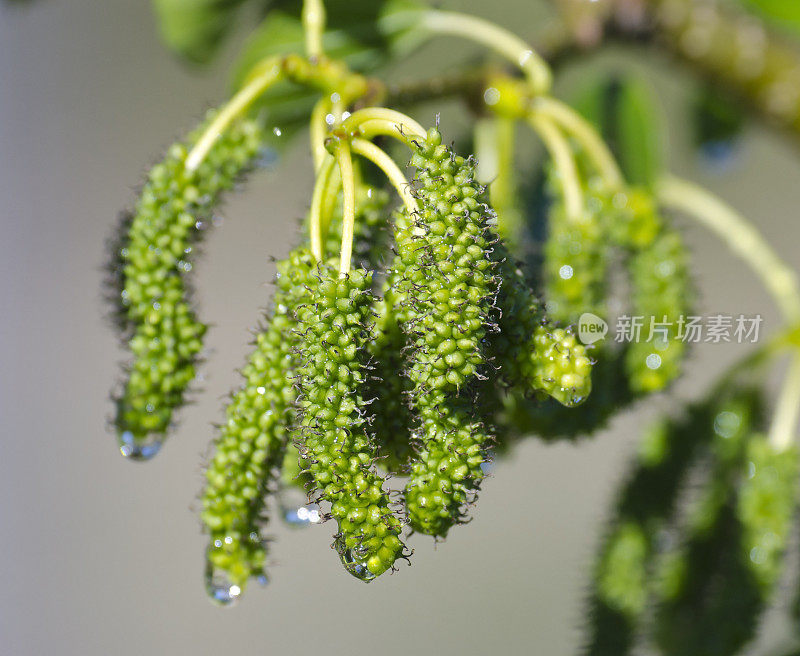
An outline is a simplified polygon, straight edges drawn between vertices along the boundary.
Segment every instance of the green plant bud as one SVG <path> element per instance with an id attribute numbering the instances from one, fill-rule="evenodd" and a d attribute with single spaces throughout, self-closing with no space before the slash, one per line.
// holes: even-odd
<path id="1" fill-rule="evenodd" d="M 585 653 L 594 656 L 630 654 L 649 599 L 653 565 L 661 537 L 677 511 L 679 498 L 691 468 L 709 448 L 728 462 L 735 461 L 735 452 L 741 453 L 744 439 L 761 418 L 760 395 L 749 389 L 693 405 L 680 418 L 659 421 L 645 435 L 631 473 L 618 498 L 615 512 L 599 551 L 589 605 L 590 627 Z"/>
<path id="2" fill-rule="evenodd" d="M 661 390 L 679 375 L 686 348 L 686 342 L 680 339 L 681 321 L 687 316 L 691 293 L 686 250 L 679 233 L 664 227 L 650 248 L 635 253 L 628 262 L 632 291 L 632 302 L 631 315 L 645 317 L 641 340 L 630 343 L 626 353 L 626 363 L 631 389 L 636 393 L 649 393 Z"/>
<path id="3" fill-rule="evenodd" d="M 296 330 L 295 309 L 306 299 L 308 287 L 316 282 L 314 260 L 306 247 L 296 249 L 277 266 L 276 292 L 267 326 L 256 335 L 255 347 L 242 371 L 243 384 L 232 396 L 226 410 L 226 419 L 215 442 L 214 453 L 206 471 L 206 485 L 202 497 L 202 520 L 209 535 L 209 593 L 223 601 L 233 585 L 241 593 L 251 578 L 264 576 L 265 548 L 261 533 L 264 522 L 264 499 L 272 484 L 274 475 L 284 462 L 289 425 L 293 422 L 295 391 L 293 377 L 295 349 L 299 340 Z M 298 471 L 283 473 L 294 478 Z"/>
<path id="4" fill-rule="evenodd" d="M 154 455 L 172 422 L 173 411 L 183 403 L 185 391 L 194 377 L 196 360 L 201 350 L 205 326 L 197 320 L 188 297 L 185 276 L 192 269 L 191 258 L 198 236 L 209 225 L 211 214 L 223 191 L 230 189 L 251 163 L 261 145 L 261 133 L 255 121 L 239 121 L 218 139 L 202 164 L 193 172 L 186 171 L 184 164 L 189 145 L 198 138 L 202 128 L 190 135 L 186 143 L 173 145 L 164 160 L 150 171 L 133 215 L 127 223 L 128 233 L 114 256 L 119 267 L 118 312 L 120 326 L 134 358 L 126 384 L 117 401 L 116 426 L 120 436 L 122 454 L 143 460 Z"/>
<path id="5" fill-rule="evenodd" d="M 367 344 L 374 332 L 370 289 L 373 276 L 362 270 L 353 270 L 346 278 L 340 278 L 333 267 L 325 266 L 320 268 L 308 302 L 298 310 L 298 334 L 301 338 L 298 350 L 298 418 L 296 436 L 302 467 L 310 476 L 320 498 L 330 502 L 332 515 L 338 522 L 338 533 L 334 544 L 347 570 L 361 580 L 369 581 L 393 566 L 403 549 L 399 536 L 401 528 L 400 522 L 391 509 L 388 494 L 383 488 L 384 481 L 374 468 L 376 449 L 368 434 L 367 408 L 363 398 L 367 373 Z"/>

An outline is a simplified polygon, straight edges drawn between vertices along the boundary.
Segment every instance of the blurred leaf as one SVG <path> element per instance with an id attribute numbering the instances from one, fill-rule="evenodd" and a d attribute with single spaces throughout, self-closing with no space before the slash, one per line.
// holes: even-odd
<path id="1" fill-rule="evenodd" d="M 328 0 L 326 4 L 327 28 L 324 37 L 324 50 L 330 58 L 343 59 L 353 69 L 360 72 L 369 72 L 418 46 L 425 36 L 415 28 L 424 4 L 418 0 Z M 280 54 L 303 53 L 305 44 L 300 15 L 301 2 L 281 2 L 276 9 L 270 12 L 249 39 L 234 68 L 233 79 L 234 88 L 238 88 L 254 66 L 266 57 Z M 260 106 L 265 110 L 266 122 L 271 127 L 278 127 L 281 132 L 280 142 L 286 142 L 289 135 L 301 128 L 308 119 L 318 92 L 302 89 L 290 83 L 280 83 L 265 95 Z"/>
<path id="2" fill-rule="evenodd" d="M 160 33 L 167 46 L 181 56 L 195 63 L 206 63 L 213 57 L 222 41 L 233 25 L 236 17 L 236 10 L 247 0 L 153 0 L 153 6 L 156 13 Z"/>
<path id="3" fill-rule="evenodd" d="M 766 18 L 779 25 L 796 36 L 800 36 L 800 3 L 795 0 L 739 0 L 744 6 L 760 14 Z"/>
<path id="4" fill-rule="evenodd" d="M 613 151 L 628 182 L 634 185 L 651 186 L 663 171 L 663 144 L 660 112 L 649 86 L 634 76 L 609 76 L 583 90 L 582 96 L 576 105 L 580 112 L 597 127 Z"/>

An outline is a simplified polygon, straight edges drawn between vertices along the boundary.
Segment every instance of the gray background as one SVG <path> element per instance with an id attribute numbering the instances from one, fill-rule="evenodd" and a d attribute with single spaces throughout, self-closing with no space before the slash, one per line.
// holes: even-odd
<path id="1" fill-rule="evenodd" d="M 366 587 L 345 574 L 329 548 L 331 525 L 293 532 L 275 523 L 271 586 L 251 589 L 238 607 L 220 610 L 206 600 L 202 582 L 203 539 L 192 507 L 201 484 L 201 462 L 225 393 L 238 381 L 234 370 L 246 356 L 249 333 L 268 297 L 272 255 L 283 255 L 306 208 L 311 182 L 306 144 L 300 140 L 277 172 L 256 175 L 245 193 L 228 200 L 224 225 L 209 239 L 196 272 L 202 316 L 214 324 L 207 341 L 213 351 L 197 404 L 181 414 L 181 428 L 155 461 L 143 466 L 123 461 L 105 425 L 112 409 L 108 394 L 123 355 L 103 318 L 100 285 L 104 246 L 118 211 L 134 201 L 133 189 L 148 164 L 226 91 L 223 62 L 204 75 L 190 73 L 171 59 L 158 42 L 147 3 L 115 0 L 38 1 L 25 10 L 0 5 L 0 415 L 0 653 L 5 654 L 301 654 L 421 653 L 456 654 L 502 653 L 569 654 L 579 642 L 588 565 L 605 513 L 644 420 L 675 405 L 675 398 L 660 398 L 614 422 L 609 430 L 582 444 L 548 446 L 531 439 L 498 465 L 474 512 L 475 520 L 436 548 L 428 539 L 415 539 L 413 566 Z M 742 157 L 724 174 L 704 169 L 686 148 L 680 114 L 668 110 L 685 99 L 690 89 L 666 62 L 657 59 L 649 70 L 672 119 L 672 171 L 708 185 L 753 219 L 788 262 L 799 266 L 800 159 L 789 140 L 754 126 L 745 134 Z M 764 313 L 766 330 L 776 327 L 776 314 L 753 278 L 707 234 L 689 227 L 704 312 Z M 677 394 L 688 398 L 743 352 L 741 346 L 701 346 Z M 533 37 L 542 13 L 523 2 L 449 2 L 450 7 L 472 10 Z M 458 40 L 428 50 L 442 65 L 475 50 Z M 784 632 L 778 613 L 768 623 L 764 644 L 775 644 Z M 447 106 L 443 125 L 460 122 L 459 111 Z M 430 123 L 435 109 L 427 108 L 417 117 Z"/>

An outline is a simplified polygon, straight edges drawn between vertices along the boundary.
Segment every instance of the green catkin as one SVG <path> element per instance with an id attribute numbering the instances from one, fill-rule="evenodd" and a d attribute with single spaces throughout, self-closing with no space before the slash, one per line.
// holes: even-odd
<path id="1" fill-rule="evenodd" d="M 678 419 L 660 421 L 648 431 L 641 445 L 632 473 L 622 489 L 616 504 L 616 510 L 602 543 L 595 568 L 589 604 L 590 623 L 587 643 L 583 653 L 589 656 L 624 656 L 631 653 L 649 599 L 651 571 L 657 551 L 657 541 L 676 513 L 681 492 L 691 467 L 702 455 L 710 441 L 725 461 L 735 460 L 735 453 L 754 424 L 761 420 L 761 403 L 759 394 L 749 389 L 725 395 L 721 400 L 705 401 L 690 407 L 684 416 Z M 724 439 L 712 438 L 716 431 L 725 433 Z"/>
<path id="2" fill-rule="evenodd" d="M 371 359 L 372 370 L 367 381 L 373 419 L 372 430 L 379 439 L 378 446 L 381 467 L 389 473 L 406 474 L 413 454 L 413 448 L 409 437 L 413 427 L 413 418 L 408 406 L 408 398 L 411 388 L 410 380 L 401 373 L 405 367 L 404 349 L 405 337 L 394 314 L 391 310 L 391 305 L 384 300 L 377 302 L 376 335 L 368 346 Z"/>
<path id="3" fill-rule="evenodd" d="M 483 346 L 489 322 L 489 312 L 498 291 L 490 251 L 495 238 L 490 229 L 495 215 L 482 200 L 483 187 L 474 180 L 474 162 L 456 155 L 441 143 L 441 134 L 432 128 L 425 139 L 413 145 L 411 165 L 418 169 L 413 188 L 419 205 L 419 214 L 397 222 L 395 236 L 397 252 L 392 293 L 400 326 L 410 344 L 406 370 L 411 386 L 410 403 L 420 420 L 415 435 L 417 446 L 405 494 L 409 521 L 414 530 L 443 538 L 452 525 L 463 521 L 464 505 L 473 500 L 484 474 L 480 465 L 486 461 L 490 437 L 475 412 L 471 394 L 477 380 L 487 368 Z"/>
<path id="4" fill-rule="evenodd" d="M 368 360 L 366 345 L 373 332 L 371 273 L 354 269 L 346 278 L 340 278 L 333 267 L 323 265 L 318 272 L 319 280 L 314 284 L 309 302 L 298 310 L 298 333 L 301 339 L 298 349 L 298 418 L 296 435 L 302 468 L 307 471 L 321 499 L 330 502 L 332 516 L 337 520 L 338 530 L 335 545 L 347 570 L 359 579 L 370 581 L 390 568 L 401 554 L 403 546 L 399 538 L 402 525 L 391 509 L 388 494 L 383 488 L 384 481 L 373 466 L 376 454 L 374 445 L 368 434 L 367 407 L 363 398 Z"/>
<path id="5" fill-rule="evenodd" d="M 293 421 L 293 405 L 296 393 L 292 376 L 297 338 L 294 311 L 307 295 L 306 289 L 315 282 L 315 261 L 306 247 L 294 249 L 287 259 L 277 264 L 276 291 L 268 324 L 256 337 L 255 347 L 242 371 L 243 384 L 232 396 L 226 410 L 226 421 L 220 428 L 213 456 L 206 470 L 206 485 L 202 498 L 202 520 L 209 534 L 208 558 L 214 585 L 223 582 L 237 586 L 242 592 L 250 578 L 262 576 L 266 552 L 262 535 L 265 494 L 270 490 L 274 474 L 282 467 L 288 436 L 288 427 Z"/>
<path id="6" fill-rule="evenodd" d="M 625 362 L 631 388 L 636 393 L 648 393 L 660 391 L 679 375 L 686 348 L 686 342 L 679 333 L 681 320 L 685 321 L 688 311 L 690 286 L 686 252 L 682 239 L 678 233 L 665 226 L 658 235 L 651 246 L 634 254 L 628 261 L 632 291 L 632 302 L 631 315 L 645 317 L 641 340 L 630 343 L 626 349 Z"/>
<path id="7" fill-rule="evenodd" d="M 737 506 L 737 515 L 744 529 L 742 539 L 742 550 L 747 559 L 748 566 L 765 596 L 769 596 L 778 580 L 782 566 L 782 559 L 795 510 L 798 472 L 798 453 L 794 447 L 778 453 L 766 438 L 760 437 L 749 442 L 746 456 L 747 466 L 740 488 Z"/>
<path id="8" fill-rule="evenodd" d="M 594 196 L 586 196 L 583 215 L 576 219 L 567 216 L 563 199 L 560 194 L 550 209 L 547 241 L 544 248 L 543 281 L 548 316 L 554 321 L 570 324 L 576 323 L 583 313 L 592 313 L 602 318 L 607 318 L 606 300 L 609 254 L 608 241 L 603 233 L 603 223 L 600 218 L 606 206 Z"/>
<path id="9" fill-rule="evenodd" d="M 714 465 L 706 486 L 687 523 L 686 537 L 680 547 L 664 557 L 659 573 L 655 639 L 666 655 L 734 656 L 755 636 L 760 617 L 776 585 L 793 510 L 796 479 L 796 452 L 776 453 L 764 437 L 747 432 L 739 439 L 732 435 L 730 426 L 719 425 L 715 438 Z"/>
<path id="10" fill-rule="evenodd" d="M 591 375 L 592 363 L 583 345 L 577 342 L 570 329 L 555 328 L 545 319 L 538 301 L 525 282 L 522 272 L 514 263 L 502 243 L 498 242 L 494 247 L 498 273 L 502 281 L 497 297 L 496 308 L 498 332 L 490 337 L 492 359 L 506 385 L 517 389 L 524 394 L 538 393 L 547 395 L 565 406 L 572 407 L 584 401 L 591 391 Z"/>
<path id="11" fill-rule="evenodd" d="M 125 386 L 117 401 L 116 427 L 120 435 L 122 452 L 133 457 L 149 457 L 139 446 L 156 436 L 158 444 L 172 423 L 173 411 L 183 403 L 186 389 L 193 378 L 206 327 L 196 319 L 186 290 L 185 275 L 191 268 L 190 257 L 199 234 L 209 220 L 222 192 L 231 188 L 256 156 L 262 141 L 260 129 L 255 122 L 244 120 L 235 124 L 217 140 L 206 158 L 196 171 L 188 172 L 184 165 L 189 146 L 198 136 L 199 130 L 191 135 L 185 144 L 173 145 L 162 162 L 150 171 L 130 223 L 126 241 L 119 252 L 122 288 L 119 299 L 123 307 L 125 331 L 133 358 Z"/>

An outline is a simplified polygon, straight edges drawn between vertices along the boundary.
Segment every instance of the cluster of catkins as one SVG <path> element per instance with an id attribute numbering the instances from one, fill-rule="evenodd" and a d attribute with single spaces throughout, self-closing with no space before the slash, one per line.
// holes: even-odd
<path id="1" fill-rule="evenodd" d="M 412 145 L 413 191 L 419 211 L 392 211 L 386 191 L 359 183 L 353 268 L 342 277 L 336 264 L 342 211 L 333 212 L 324 261 L 317 261 L 304 243 L 278 263 L 275 296 L 242 375 L 244 383 L 231 395 L 206 473 L 207 484 L 202 496 L 202 519 L 210 537 L 208 557 L 212 593 L 222 602 L 239 593 L 250 579 L 263 576 L 266 553 L 263 535 L 267 496 L 282 485 L 303 488 L 311 505 L 325 502 L 323 517 L 336 520 L 335 547 L 346 569 L 362 580 L 372 580 L 406 554 L 402 536 L 406 528 L 440 538 L 463 520 L 479 489 L 494 445 L 493 422 L 502 397 L 512 391 L 527 398 L 550 396 L 567 406 L 577 405 L 589 394 L 591 359 L 570 330 L 549 324 L 517 265 L 494 233 L 496 218 L 474 176 L 474 161 L 454 154 L 435 129 Z M 150 173 L 121 244 L 115 246 L 120 321 L 134 359 L 117 402 L 116 426 L 123 455 L 143 459 L 155 454 L 192 382 L 205 328 L 194 315 L 185 280 L 197 236 L 210 219 L 221 192 L 230 188 L 258 155 L 261 139 L 256 123 L 241 121 L 219 138 L 197 171 L 188 172 L 183 164 L 194 136 L 174 147 Z M 393 492 L 386 481 L 392 476 L 405 476 L 405 489 Z"/>
<path id="2" fill-rule="evenodd" d="M 464 522 L 481 486 L 489 459 L 524 434 L 571 437 L 593 431 L 623 404 L 667 385 L 677 374 L 684 347 L 670 332 L 654 341 L 586 348 L 571 328 L 585 311 L 605 317 L 614 247 L 628 266 L 633 313 L 666 322 L 684 311 L 689 283 L 682 243 L 661 217 L 646 191 L 609 192 L 587 175 L 584 218 L 567 219 L 556 179 L 552 179 L 548 227 L 539 270 L 518 264 L 496 232 L 498 218 L 487 202 L 485 188 L 475 180 L 475 161 L 455 154 L 435 128 L 411 143 L 412 194 L 418 209 L 393 210 L 387 192 L 357 175 L 353 268 L 340 276 L 338 257 L 342 227 L 341 202 L 332 205 L 321 262 L 304 242 L 278 263 L 275 294 L 242 374 L 242 384 L 231 396 L 207 467 L 201 518 L 209 536 L 207 577 L 211 594 L 221 602 L 231 601 L 252 578 L 263 578 L 267 553 L 263 531 L 268 519 L 268 497 L 304 496 L 294 515 L 306 521 L 336 520 L 334 545 L 347 571 L 369 582 L 408 555 L 403 536 L 415 531 L 442 539 L 454 525 Z M 186 279 L 198 236 L 211 221 L 219 199 L 258 160 L 264 140 L 256 121 L 239 120 L 219 138 L 196 170 L 187 170 L 185 159 L 199 132 L 169 150 L 164 161 L 151 170 L 134 212 L 123 221 L 124 235 L 114 247 L 117 315 L 133 358 L 117 400 L 116 428 L 124 456 L 147 460 L 157 452 L 193 379 L 206 327 L 195 316 Z M 390 479 L 400 479 L 404 487 L 390 487 Z"/>

